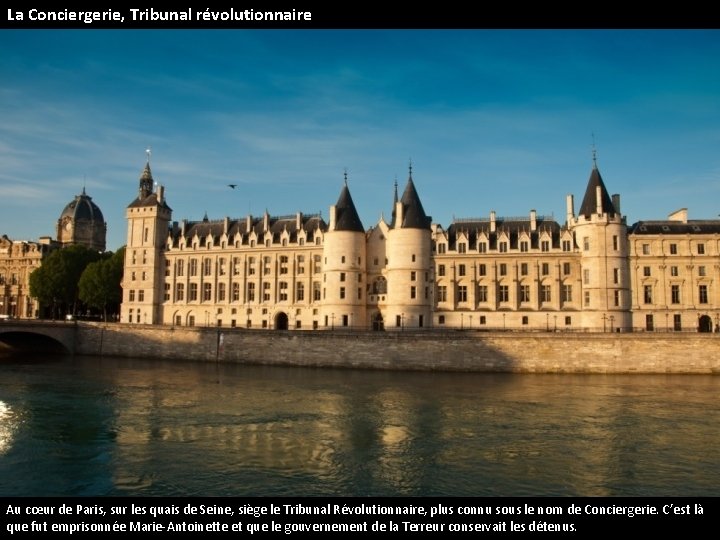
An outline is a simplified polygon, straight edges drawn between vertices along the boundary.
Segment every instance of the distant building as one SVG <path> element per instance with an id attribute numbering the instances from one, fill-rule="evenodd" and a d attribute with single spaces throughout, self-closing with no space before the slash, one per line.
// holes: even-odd
<path id="1" fill-rule="evenodd" d="M 37 242 L 12 240 L 4 235 L 0 238 L 0 318 L 34 318 L 39 316 L 39 308 L 37 300 L 29 296 L 29 275 L 41 265 L 43 259 L 55 249 L 77 244 L 99 251 L 105 251 L 106 241 L 106 224 L 99 208 L 85 192 L 84 187 L 82 193 L 65 206 L 57 222 L 57 240 L 42 236 Z"/>
<path id="2" fill-rule="evenodd" d="M 99 208 L 86 193 L 84 187 L 82 193 L 76 196 L 73 201 L 66 205 L 57 222 L 57 240 L 63 247 L 69 245 L 81 245 L 93 250 L 104 252 L 106 247 L 106 233 L 107 227 L 102 213 Z"/>
<path id="3" fill-rule="evenodd" d="M 31 297 L 29 291 L 29 277 L 32 272 L 41 265 L 43 258 L 58 245 L 48 237 L 43 237 L 37 242 L 15 240 L 15 242 L 4 235 L 0 239 L 0 318 L 33 318 L 37 316 L 39 307 L 37 300 Z"/>
<path id="4" fill-rule="evenodd" d="M 566 198 L 566 219 L 563 225 L 532 210 L 526 217 L 502 218 L 493 212 L 486 218 L 457 219 L 446 228 L 431 222 L 422 205 L 411 172 L 401 198 L 395 188 L 391 222 L 382 219 L 367 231 L 361 223 L 345 180 L 336 204 L 331 206 L 327 224 L 320 215 L 299 213 L 276 217 L 268 215 L 231 219 L 174 222 L 161 185 L 155 192 L 149 161 L 141 174 L 138 195 L 127 208 L 128 230 L 121 317 L 123 323 L 259 328 L 285 330 L 366 329 L 396 331 L 439 328 L 550 331 L 710 330 L 719 317 L 720 221 L 688 222 L 684 214 L 674 215 L 669 222 L 641 222 L 629 228 L 620 210 L 620 196 L 610 196 L 594 162 L 577 214 L 572 195 Z"/>

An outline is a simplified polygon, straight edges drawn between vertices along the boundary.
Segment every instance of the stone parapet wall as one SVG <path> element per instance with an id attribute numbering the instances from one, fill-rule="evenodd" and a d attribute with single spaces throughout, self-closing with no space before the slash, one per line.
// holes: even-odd
<path id="1" fill-rule="evenodd" d="M 617 334 L 603 333 L 537 333 L 456 331 L 439 333 L 429 332 L 374 333 L 368 332 L 287 332 L 235 329 L 198 328 L 159 326 L 86 324 L 78 326 L 76 354 L 296 366 L 358 368 L 405 370 L 540 373 L 720 373 L 720 334 L 668 333 Z"/>

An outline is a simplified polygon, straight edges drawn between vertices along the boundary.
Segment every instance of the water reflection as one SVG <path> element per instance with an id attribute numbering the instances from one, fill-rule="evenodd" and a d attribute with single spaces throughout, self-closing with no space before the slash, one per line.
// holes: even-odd
<path id="1" fill-rule="evenodd" d="M 2 495 L 118 494 L 163 495 L 720 495 L 720 459 L 716 454 L 720 409 L 716 402 L 720 378 L 709 376 L 502 375 L 494 374 L 400 373 L 256 367 L 77 357 L 60 362 L 0 363 L 0 475 L 6 480 Z"/>

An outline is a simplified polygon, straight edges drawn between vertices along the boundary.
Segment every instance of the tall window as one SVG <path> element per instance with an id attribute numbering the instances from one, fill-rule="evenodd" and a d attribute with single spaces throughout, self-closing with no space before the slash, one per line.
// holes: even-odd
<path id="1" fill-rule="evenodd" d="M 680 286 L 678 285 L 672 285 L 671 288 L 671 302 L 674 304 L 679 304 L 680 302 Z"/>
<path id="2" fill-rule="evenodd" d="M 701 255 L 705 254 L 705 248 L 704 244 L 700 243 L 697 246 L 697 251 L 699 255 Z"/>
<path id="3" fill-rule="evenodd" d="M 236 282 L 232 284 L 232 301 L 237 303 L 240 299 L 240 284 Z"/>
<path id="4" fill-rule="evenodd" d="M 651 304 L 652 302 L 652 285 L 645 285 L 644 288 L 644 303 L 647 304 Z"/>
<path id="5" fill-rule="evenodd" d="M 583 250 L 585 251 L 589 251 L 590 249 L 590 244 L 589 237 L 583 237 Z"/>
<path id="6" fill-rule="evenodd" d="M 550 249 L 550 243 L 548 240 L 545 240 L 541 241 L 541 251 L 546 252 L 548 252 Z"/>
<path id="7" fill-rule="evenodd" d="M 465 264 L 460 264 L 458 267 L 458 275 L 461 276 L 465 276 L 466 274 L 466 268 Z"/>
<path id="8" fill-rule="evenodd" d="M 650 244 L 642 244 L 642 254 L 645 255 L 650 255 Z"/>
<path id="9" fill-rule="evenodd" d="M 520 251 L 523 252 L 528 252 L 529 246 L 529 245 L 528 241 L 521 241 L 520 244 Z"/>
<path id="10" fill-rule="evenodd" d="M 313 301 L 320 301 L 321 299 L 321 283 L 319 282 L 313 282 Z"/>
<path id="11" fill-rule="evenodd" d="M 189 274 L 191 277 L 197 275 L 197 259 L 193 258 L 191 258 L 189 262 Z"/>
<path id="12" fill-rule="evenodd" d="M 211 283 L 204 283 L 203 286 L 203 301 L 210 301 L 212 298 L 212 287 Z"/>
<path id="13" fill-rule="evenodd" d="M 458 287 L 458 291 L 457 295 L 458 299 L 458 302 L 467 302 L 467 286 L 462 285 Z"/>
<path id="14" fill-rule="evenodd" d="M 562 301 L 565 302 L 572 302 L 572 285 L 563 285 L 562 294 Z"/>
<path id="15" fill-rule="evenodd" d="M 699 303 L 702 304 L 707 304 L 708 302 L 708 290 L 707 285 L 703 284 L 702 284 L 700 285 L 699 286 Z"/>
<path id="16" fill-rule="evenodd" d="M 416 286 L 411 286 L 410 291 L 410 297 L 411 299 L 415 299 L 416 297 Z"/>
<path id="17" fill-rule="evenodd" d="M 447 300 L 447 287 L 443 285 L 437 287 L 438 293 L 437 291 L 438 302 L 446 302 Z"/>
<path id="18" fill-rule="evenodd" d="M 485 242 L 480 242 L 478 245 L 479 254 L 480 253 L 486 253 L 487 251 L 487 243 Z"/>
<path id="19" fill-rule="evenodd" d="M 288 283 L 284 281 L 280 281 L 282 282 L 279 282 L 279 300 L 282 301 L 287 301 L 288 297 Z"/>
<path id="20" fill-rule="evenodd" d="M 212 262 L 210 258 L 205 258 L 203 261 L 203 276 L 207 276 L 211 275 L 212 266 Z"/>
<path id="21" fill-rule="evenodd" d="M 198 297 L 198 284 L 196 283 L 192 283 L 189 285 L 188 300 L 191 301 L 197 301 Z"/>
<path id="22" fill-rule="evenodd" d="M 618 237 L 619 236 L 615 235 L 613 237 L 612 243 L 613 241 L 613 250 L 617 251 L 618 249 Z"/>
<path id="23" fill-rule="evenodd" d="M 458 253 L 462 254 L 466 253 L 467 248 L 467 244 L 463 242 L 458 244 Z"/>
<path id="24" fill-rule="evenodd" d="M 488 300 L 488 288 L 486 285 L 482 285 L 478 287 L 478 301 L 481 302 L 487 302 Z"/>
<path id="25" fill-rule="evenodd" d="M 478 272 L 480 276 L 485 276 L 486 274 L 486 265 L 484 264 L 480 264 L 478 267 Z"/>
<path id="26" fill-rule="evenodd" d="M 255 269 L 256 261 L 254 257 L 249 257 L 247 261 L 247 271 L 248 275 L 254 275 L 256 270 Z"/>
<path id="27" fill-rule="evenodd" d="M 222 276 L 226 274 L 226 259 L 221 257 L 218 261 L 218 274 Z"/>
<path id="28" fill-rule="evenodd" d="M 271 270 L 271 258 L 268 256 L 264 257 L 263 258 L 263 274 L 266 275 L 270 274 Z"/>
<path id="29" fill-rule="evenodd" d="M 570 275 L 571 273 L 571 264 L 568 262 L 564 262 L 563 265 L 563 275 Z"/>
<path id="30" fill-rule="evenodd" d="M 676 266 L 671 266 L 670 268 L 670 272 L 671 276 L 676 277 L 678 276 L 678 267 Z"/>
<path id="31" fill-rule="evenodd" d="M 263 302 L 267 302 L 271 300 L 270 299 L 271 293 L 270 295 L 271 284 L 268 282 L 264 282 L 263 285 Z"/>
<path id="32" fill-rule="evenodd" d="M 345 297 L 345 287 L 340 287 L 339 293 L 339 297 L 340 299 L 344 299 Z"/>
<path id="33" fill-rule="evenodd" d="M 613 282 L 614 284 L 618 284 L 619 282 L 619 270 L 618 268 L 614 268 L 613 271 Z"/>
<path id="34" fill-rule="evenodd" d="M 305 288 L 303 283 L 298 283 L 296 287 L 296 298 L 298 302 L 304 301 L 304 288 Z"/>
<path id="35" fill-rule="evenodd" d="M 567 252 L 571 251 L 571 241 L 569 240 L 563 240 L 562 243 L 562 251 Z"/>
<path id="36" fill-rule="evenodd" d="M 549 263 L 542 263 L 542 268 L 541 266 L 542 271 L 542 275 L 549 275 Z"/>
<path id="37" fill-rule="evenodd" d="M 442 277 L 445 276 L 445 266 L 444 264 L 440 264 L 439 266 L 438 264 L 438 276 Z"/>
<path id="38" fill-rule="evenodd" d="M 438 254 L 442 254 L 446 253 L 446 244 L 442 243 L 441 243 L 437 245 L 437 250 Z"/>
<path id="39" fill-rule="evenodd" d="M 219 283 L 218 286 L 218 297 L 217 301 L 220 302 L 224 302 L 226 298 L 226 284 L 224 283 Z"/>
<path id="40" fill-rule="evenodd" d="M 301 275 L 305 273 L 305 267 L 304 262 L 305 264 L 305 259 L 303 255 L 299 255 L 297 258 L 297 272 L 300 276 Z"/>
<path id="41" fill-rule="evenodd" d="M 503 253 L 508 251 L 508 243 L 505 241 L 499 243 L 499 250 L 502 254 Z"/>
<path id="42" fill-rule="evenodd" d="M 499 266 L 499 273 L 501 276 L 505 276 L 507 273 L 507 266 L 505 263 L 501 263 Z"/>
<path id="43" fill-rule="evenodd" d="M 677 244 L 672 243 L 671 245 L 670 243 L 670 254 L 672 255 L 676 255 L 677 253 Z"/>
<path id="44" fill-rule="evenodd" d="M 254 302 L 255 300 L 255 294 L 256 290 L 255 283 L 248 283 L 247 286 L 247 301 L 250 302 Z"/>
<path id="45" fill-rule="evenodd" d="M 176 275 L 179 276 L 183 276 L 184 274 L 184 260 L 181 259 L 176 261 Z"/>
<path id="46" fill-rule="evenodd" d="M 589 285 L 590 279 L 590 270 L 588 269 L 584 269 L 583 272 L 583 284 L 585 285 Z"/>
<path id="47" fill-rule="evenodd" d="M 176 301 L 183 301 L 184 299 L 184 285 L 183 283 L 179 283 L 177 284 L 176 285 Z"/>
<path id="48" fill-rule="evenodd" d="M 508 302 L 509 300 L 509 286 L 505 285 L 501 285 L 498 289 L 498 298 L 500 302 Z"/>
<path id="49" fill-rule="evenodd" d="M 648 266 L 644 266 L 643 269 L 643 273 L 644 277 L 649 277 L 651 274 L 651 268 Z"/>
<path id="50" fill-rule="evenodd" d="M 288 256 L 281 256 L 280 259 L 280 274 L 287 274 L 288 272 Z"/>
<path id="51" fill-rule="evenodd" d="M 520 302 L 529 302 L 530 300 L 530 286 L 528 285 L 520 285 L 519 293 L 520 295 Z"/>
<path id="52" fill-rule="evenodd" d="M 526 263 L 521 263 L 520 268 L 520 272 L 522 276 L 527 276 L 528 274 L 528 264 Z"/>
<path id="53" fill-rule="evenodd" d="M 544 302 L 551 302 L 551 286 L 549 285 L 542 285 L 541 292 L 541 301 Z"/>

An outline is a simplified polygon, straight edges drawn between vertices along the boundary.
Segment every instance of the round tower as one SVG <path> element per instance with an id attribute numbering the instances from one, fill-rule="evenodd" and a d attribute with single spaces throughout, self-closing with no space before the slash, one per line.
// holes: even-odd
<path id="1" fill-rule="evenodd" d="M 432 251 L 430 218 L 426 215 L 414 185 L 412 177 L 412 166 L 410 169 L 409 178 L 401 199 L 397 201 L 397 185 L 392 220 L 387 236 L 386 246 L 387 260 L 386 272 L 387 286 L 387 299 L 383 315 L 386 330 L 399 330 L 430 327 L 433 301 Z"/>
<path id="2" fill-rule="evenodd" d="M 368 327 L 365 291 L 367 278 L 366 267 L 366 250 L 365 231 L 358 215 L 347 184 L 347 174 L 345 174 L 345 182 L 336 205 L 330 207 L 330 215 L 328 229 L 324 236 L 323 249 L 322 318 L 327 329 L 364 329 Z"/>
<path id="3" fill-rule="evenodd" d="M 568 200 L 569 226 L 573 229 L 576 244 L 580 250 L 582 303 L 581 322 L 584 329 L 612 332 L 619 331 L 630 331 L 632 328 L 629 261 L 628 255 L 629 251 L 626 222 L 620 211 L 620 199 L 618 194 L 610 198 L 594 159 L 593 166 L 583 200 L 577 216 L 573 216 L 572 199 Z"/>

